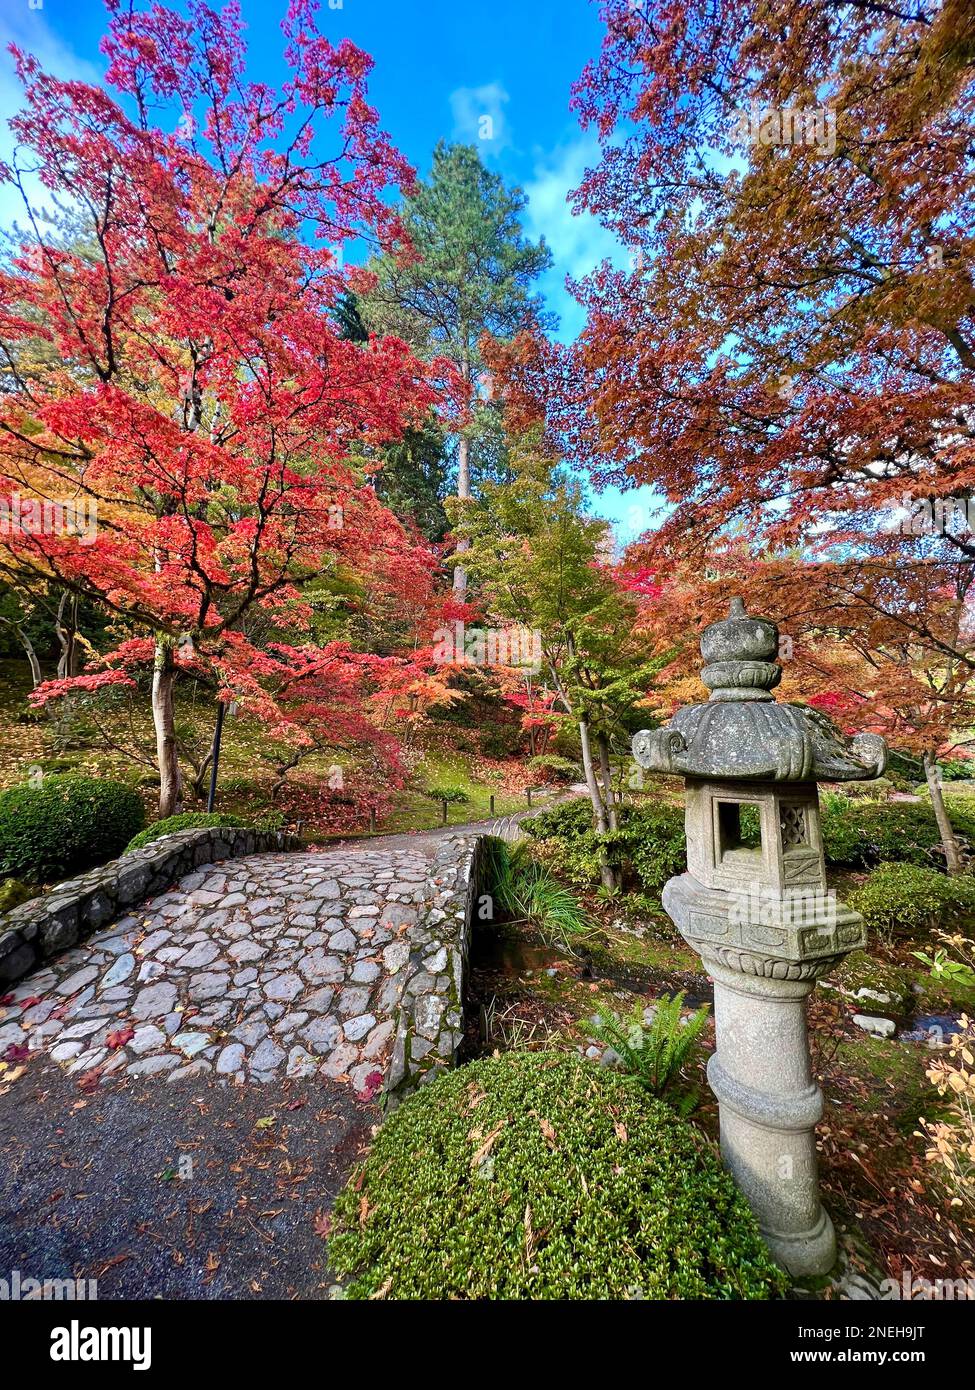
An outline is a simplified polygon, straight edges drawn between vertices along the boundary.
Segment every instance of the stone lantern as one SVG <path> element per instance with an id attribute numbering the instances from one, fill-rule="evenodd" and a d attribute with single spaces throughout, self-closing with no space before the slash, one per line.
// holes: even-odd
<path id="1" fill-rule="evenodd" d="M 866 939 L 862 918 L 827 892 L 817 782 L 880 777 L 886 765 L 886 744 L 879 736 L 863 733 L 846 740 L 825 716 L 809 707 L 776 703 L 771 692 L 780 680 L 777 627 L 769 620 L 747 616 L 742 599 L 734 599 L 727 619 L 709 626 L 701 637 L 702 679 L 711 692 L 707 702 L 678 710 L 668 727 L 638 732 L 632 743 L 635 760 L 650 772 L 684 776 L 688 870 L 665 885 L 663 906 L 713 978 L 716 1048 L 708 1067 L 708 1081 L 719 1102 L 722 1156 L 755 1212 L 770 1251 L 794 1277 L 825 1275 L 836 1261 L 835 1233 L 819 1199 L 814 1128 L 822 1113 L 822 1093 L 812 1077 L 804 1004 L 816 981 Z"/>

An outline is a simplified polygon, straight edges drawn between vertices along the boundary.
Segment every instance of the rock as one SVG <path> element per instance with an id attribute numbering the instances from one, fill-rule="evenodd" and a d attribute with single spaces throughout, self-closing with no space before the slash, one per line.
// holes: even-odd
<path id="1" fill-rule="evenodd" d="M 232 1043 L 223 1048 L 217 1060 L 216 1067 L 217 1073 L 222 1074 L 234 1073 L 242 1068 L 245 1052 L 244 1046 L 240 1043 Z"/>
<path id="2" fill-rule="evenodd" d="M 140 1055 L 147 1052 L 155 1050 L 167 1044 L 167 1035 L 155 1025 L 149 1024 L 135 1030 L 134 1035 L 127 1045 L 131 1050 Z"/>
<path id="3" fill-rule="evenodd" d="M 319 1064 L 318 1059 L 300 1047 L 295 1047 L 289 1052 L 286 1073 L 289 1077 L 303 1077 L 313 1074 L 317 1069 Z"/>
<path id="4" fill-rule="evenodd" d="M 250 1059 L 252 1071 L 272 1071 L 277 1068 L 284 1059 L 285 1053 L 272 1039 L 266 1038 L 254 1051 Z"/>
<path id="5" fill-rule="evenodd" d="M 892 1037 L 896 1032 L 896 1024 L 891 1020 L 886 1018 L 861 1014 L 855 1014 L 852 1021 L 864 1031 L 875 1037 L 884 1038 Z"/>
<path id="6" fill-rule="evenodd" d="M 356 1042 L 367 1035 L 376 1023 L 375 1017 L 369 1013 L 346 1020 L 342 1027 L 347 1041 Z"/>
<path id="7" fill-rule="evenodd" d="M 295 998 L 302 990 L 302 982 L 299 976 L 291 971 L 272 978 L 264 987 L 264 993 L 269 1000 L 277 1000 L 289 1002 Z"/>
<path id="8" fill-rule="evenodd" d="M 171 1012 L 176 1001 L 177 993 L 175 985 L 167 982 L 159 982 L 141 990 L 136 997 L 132 1012 L 134 1017 L 139 1020 L 162 1016 Z"/>
<path id="9" fill-rule="evenodd" d="M 174 1046 L 180 1049 L 185 1055 L 192 1057 L 205 1048 L 212 1040 L 208 1033 L 196 1031 L 179 1033 L 172 1040 Z"/>
<path id="10" fill-rule="evenodd" d="M 127 1069 L 127 1074 L 131 1076 L 151 1075 L 172 1070 L 181 1064 L 179 1058 L 169 1054 L 158 1054 L 142 1058 L 130 1065 Z"/>
<path id="11" fill-rule="evenodd" d="M 220 948 L 213 942 L 201 942 L 184 953 L 177 963 L 180 967 L 201 967 L 211 964 L 220 954 Z"/>
<path id="12" fill-rule="evenodd" d="M 103 978 L 101 982 L 101 988 L 105 989 L 120 984 L 128 978 L 134 968 L 135 958 L 131 953 L 127 952 L 118 956 L 115 962 Z"/>
<path id="13" fill-rule="evenodd" d="M 355 950 L 358 944 L 356 936 L 349 929 L 343 929 L 330 938 L 328 944 L 330 950 L 342 953 L 348 953 Z"/>
<path id="14" fill-rule="evenodd" d="M 97 977 L 98 969 L 94 966 L 88 966 L 73 973 L 57 986 L 57 993 L 68 996 L 76 994 Z"/>

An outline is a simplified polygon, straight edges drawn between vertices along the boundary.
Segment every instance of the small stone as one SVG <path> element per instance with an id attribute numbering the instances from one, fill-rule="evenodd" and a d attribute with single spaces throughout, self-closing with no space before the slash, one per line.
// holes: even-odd
<path id="1" fill-rule="evenodd" d="M 128 978 L 134 968 L 136 958 L 130 953 L 126 953 L 119 956 L 103 978 L 101 984 L 102 989 L 118 985 Z"/>
<path id="2" fill-rule="evenodd" d="M 58 985 L 57 992 L 63 995 L 72 995 L 77 993 L 97 977 L 98 969 L 94 966 L 89 966 L 73 973 Z"/>
<path id="3" fill-rule="evenodd" d="M 150 1024 L 137 1029 L 128 1045 L 132 1051 L 140 1055 L 166 1045 L 167 1041 L 166 1034 L 157 1026 Z"/>
<path id="4" fill-rule="evenodd" d="M 185 1055 L 192 1057 L 205 1048 L 211 1041 L 210 1035 L 204 1032 L 191 1032 L 178 1033 L 173 1039 L 173 1045 L 181 1050 Z"/>
<path id="5" fill-rule="evenodd" d="M 164 1015 L 172 1012 L 177 996 L 176 986 L 167 982 L 161 982 L 149 986 L 140 991 L 135 1000 L 132 1011 L 135 1018 L 140 1020 Z"/>
<path id="6" fill-rule="evenodd" d="M 251 1058 L 251 1065 L 253 1071 L 272 1071 L 277 1068 L 284 1059 L 286 1053 L 268 1037 L 256 1048 Z"/>
<path id="7" fill-rule="evenodd" d="M 376 962 L 368 960 L 357 962 L 352 972 L 351 981 L 358 983 L 371 983 L 377 979 L 380 973 L 380 968 Z"/>
<path id="8" fill-rule="evenodd" d="M 398 972 L 408 961 L 410 954 L 410 944 L 406 941 L 395 941 L 383 949 L 383 958 L 387 971 L 391 974 Z"/>
<path id="9" fill-rule="evenodd" d="M 342 953 L 348 953 L 356 949 L 358 943 L 354 934 L 349 929 L 344 929 L 331 937 L 328 944 L 330 950 Z"/>
<path id="10" fill-rule="evenodd" d="M 374 1026 L 377 1020 L 370 1014 L 364 1014 L 346 1021 L 343 1026 L 344 1033 L 347 1040 L 355 1042 L 366 1036 Z"/>
<path id="11" fill-rule="evenodd" d="M 288 1062 L 286 1072 L 289 1077 L 302 1077 L 314 1074 L 319 1064 L 318 1059 L 299 1046 L 293 1048 L 288 1055 Z"/>
<path id="12" fill-rule="evenodd" d="M 855 1014 L 852 1021 L 864 1031 L 875 1037 L 884 1038 L 892 1037 L 896 1031 L 895 1021 L 885 1018 L 861 1014 Z"/>
<path id="13" fill-rule="evenodd" d="M 243 1064 L 245 1049 L 241 1043 L 232 1043 L 222 1049 L 216 1064 L 216 1071 L 220 1074 L 227 1074 L 236 1072 Z"/>
<path id="14" fill-rule="evenodd" d="M 291 972 L 286 972 L 270 980 L 264 987 L 264 993 L 269 1000 L 292 1001 L 302 989 L 302 982 L 298 975 Z"/>
<path id="15" fill-rule="evenodd" d="M 135 1076 L 150 1075 L 172 1070 L 179 1065 L 180 1059 L 170 1054 L 158 1054 L 142 1058 L 130 1065 L 127 1070 L 128 1075 Z"/>
<path id="16" fill-rule="evenodd" d="M 201 967 L 211 964 L 220 954 L 220 948 L 213 942 L 205 941 L 194 946 L 183 955 L 177 963 L 180 967 Z"/>

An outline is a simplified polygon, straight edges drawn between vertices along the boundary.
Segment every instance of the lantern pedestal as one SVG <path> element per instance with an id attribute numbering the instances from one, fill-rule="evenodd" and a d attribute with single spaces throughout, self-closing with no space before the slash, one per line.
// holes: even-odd
<path id="1" fill-rule="evenodd" d="M 822 1115 L 822 1094 L 811 1073 L 805 1003 L 818 978 L 866 941 L 862 919 L 827 890 L 817 782 L 879 777 L 887 761 L 884 740 L 867 733 L 846 740 L 820 713 L 803 706 L 777 704 L 770 692 L 780 679 L 777 628 L 766 619 L 748 617 L 740 600 L 734 600 L 728 619 L 704 630 L 702 682 L 711 690 L 709 702 L 678 710 L 667 728 L 641 731 L 633 740 L 634 757 L 646 770 L 684 777 L 688 872 L 670 880 L 663 891 L 663 906 L 715 982 L 716 1050 L 707 1072 L 719 1103 L 722 1157 L 751 1205 L 772 1254 L 794 1278 L 826 1275 L 836 1259 L 836 1234 L 819 1198 L 814 1128 Z"/>

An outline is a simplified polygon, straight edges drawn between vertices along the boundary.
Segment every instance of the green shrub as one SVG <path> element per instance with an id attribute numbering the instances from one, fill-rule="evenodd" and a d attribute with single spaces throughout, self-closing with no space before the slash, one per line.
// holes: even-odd
<path id="1" fill-rule="evenodd" d="M 350 1181 L 336 1203 L 328 1257 L 353 1299 L 382 1297 L 411 1300 L 484 1299 L 767 1299 L 783 1291 L 784 1283 L 761 1240 L 754 1218 L 704 1136 L 629 1079 L 571 1055 L 511 1053 L 451 1071 L 417 1092 L 385 1122 L 363 1167 Z"/>
<path id="2" fill-rule="evenodd" d="M 975 762 L 969 758 L 957 758 L 940 761 L 937 766 L 943 782 L 961 781 L 971 779 L 975 770 Z"/>
<path id="3" fill-rule="evenodd" d="M 487 757 L 500 760 L 517 756 L 523 750 L 524 740 L 523 731 L 515 724 L 496 723 L 482 730 L 480 736 L 480 745 L 482 753 Z"/>
<path id="4" fill-rule="evenodd" d="M 491 894 L 498 912 L 510 920 L 529 922 L 546 939 L 558 942 L 571 950 L 573 940 L 589 935 L 595 925 L 569 888 L 558 882 L 544 866 L 532 858 L 525 844 L 512 846 L 500 839 L 492 838 L 490 844 L 491 858 L 488 873 Z"/>
<path id="5" fill-rule="evenodd" d="M 10 911 L 36 896 L 36 889 L 14 878 L 8 878 L 0 881 L 0 914 Z"/>
<path id="6" fill-rule="evenodd" d="M 635 1077 L 647 1092 L 661 1097 L 678 1086 L 683 1068 L 691 1056 L 697 1039 L 708 1019 L 709 1007 L 704 1004 L 686 1022 L 680 1018 L 685 996 L 683 991 L 673 996 L 664 995 L 655 1001 L 655 1011 L 651 1022 L 645 1022 L 643 1001 L 636 1002 L 629 1017 L 601 1008 L 589 1026 L 589 1034 L 617 1053 L 625 1069 Z M 695 1098 L 692 1091 L 678 1107 L 683 1111 Z"/>
<path id="7" fill-rule="evenodd" d="M 849 897 L 849 905 L 863 915 L 867 928 L 890 937 L 898 930 L 914 935 L 942 926 L 958 915 L 975 910 L 975 879 L 965 876 L 948 877 L 936 870 L 903 863 L 882 863 Z"/>
<path id="8" fill-rule="evenodd" d="M 467 791 L 461 787 L 448 785 L 443 787 L 432 787 L 425 790 L 425 795 L 434 800 L 457 804 L 469 802 L 470 797 Z"/>
<path id="9" fill-rule="evenodd" d="M 156 821 L 132 839 L 126 847 L 126 852 L 138 849 L 166 835 L 190 829 L 214 827 L 242 827 L 244 823 L 242 817 L 222 813 L 190 812 L 176 815 Z"/>
<path id="10" fill-rule="evenodd" d="M 137 793 L 125 784 L 109 780 L 70 775 L 46 777 L 38 787 L 18 786 L 0 794 L 0 873 L 35 884 L 65 878 L 111 859 L 120 853 L 133 835 L 145 824 L 145 810 Z"/>
<path id="11" fill-rule="evenodd" d="M 564 783 L 569 783 L 581 778 L 582 771 L 578 764 L 568 759 L 555 754 L 547 754 L 534 757 L 529 760 L 528 766 L 530 771 L 537 776 L 538 780 L 546 780 Z"/>
<path id="12" fill-rule="evenodd" d="M 832 866 L 862 868 L 885 862 L 901 862 L 923 867 L 945 866 L 939 833 L 930 801 L 917 803 L 855 802 L 841 795 L 827 792 L 821 796 L 823 838 L 826 861 Z M 960 799 L 948 804 L 949 815 L 957 834 L 970 846 L 975 844 L 975 807 Z"/>
<path id="13" fill-rule="evenodd" d="M 607 850 L 610 863 L 648 894 L 658 894 L 669 878 L 682 872 L 687 864 L 683 809 L 661 801 L 620 808 L 620 827 L 601 836 L 594 829 L 590 802 L 581 798 L 560 805 L 521 822 L 521 828 L 535 840 L 558 843 L 558 852 L 546 854 L 546 860 L 575 883 L 587 886 L 599 880 L 601 846 Z"/>

